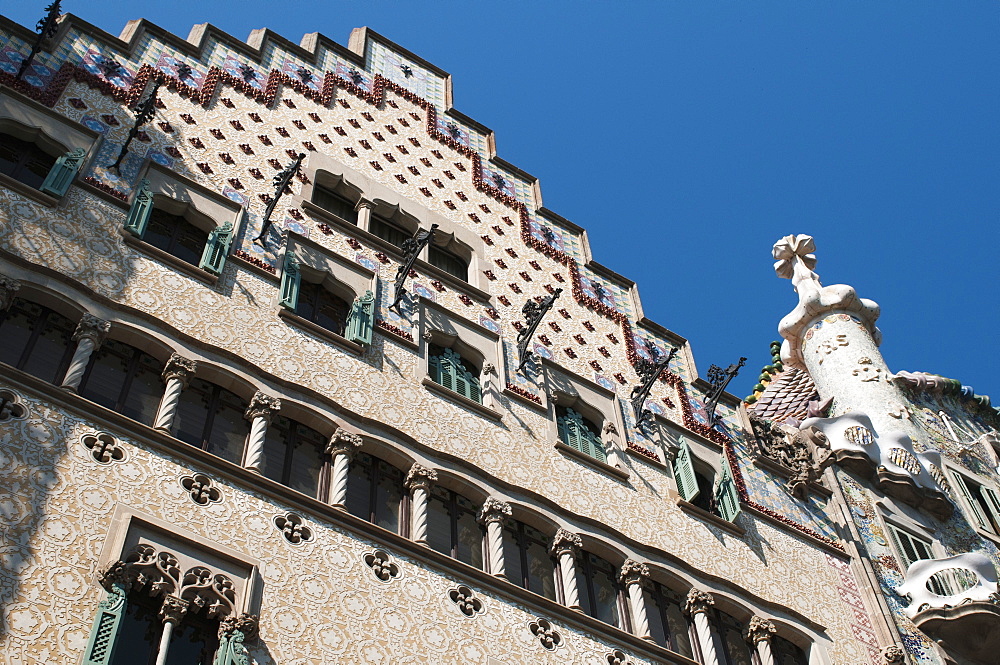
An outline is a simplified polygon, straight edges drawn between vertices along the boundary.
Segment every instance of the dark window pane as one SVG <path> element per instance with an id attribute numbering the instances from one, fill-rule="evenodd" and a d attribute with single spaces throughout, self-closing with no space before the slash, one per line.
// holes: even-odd
<path id="1" fill-rule="evenodd" d="M 216 413 L 208 439 L 208 451 L 231 462 L 238 463 L 242 461 L 243 450 L 248 431 L 248 422 L 244 417 L 246 403 L 234 394 L 226 390 L 217 388 L 219 395 L 216 408 Z"/>
<path id="2" fill-rule="evenodd" d="M 717 610 L 715 613 L 717 628 L 723 647 L 720 654 L 720 665 L 752 665 L 752 660 L 748 645 L 743 638 L 744 625 L 728 614 Z"/>
<path id="3" fill-rule="evenodd" d="M 34 188 L 40 187 L 48 173 L 55 163 L 56 158 L 49 155 L 35 144 L 30 142 L 24 141 L 8 134 L 0 134 L 0 172 Z"/>
<path id="4" fill-rule="evenodd" d="M 80 386 L 79 393 L 85 398 L 110 409 L 116 409 L 124 389 L 134 349 L 119 342 L 108 340 L 93 355 L 88 372 Z"/>
<path id="5" fill-rule="evenodd" d="M 584 553 L 583 560 L 577 569 L 578 586 L 580 593 L 581 606 L 587 614 L 611 625 L 618 626 L 617 589 L 614 580 L 615 571 L 610 563 L 591 553 Z"/>
<path id="6" fill-rule="evenodd" d="M 287 429 L 281 421 L 287 422 L 287 419 L 277 416 L 268 428 L 265 437 L 261 470 L 262 475 L 278 482 L 284 482 L 285 463 L 287 448 L 286 442 L 288 435 Z"/>
<path id="7" fill-rule="evenodd" d="M 150 665 L 154 664 L 162 629 L 162 623 L 157 614 L 157 610 L 145 603 L 136 603 L 130 595 L 120 626 L 118 638 L 110 665 Z"/>
<path id="8" fill-rule="evenodd" d="M 143 237 L 144 241 L 189 263 L 199 265 L 209 233 L 195 226 L 182 216 L 173 215 L 155 207 L 150 215 L 149 221 Z"/>
<path id="9" fill-rule="evenodd" d="M 804 650 L 791 642 L 779 636 L 772 636 L 772 648 L 775 658 L 776 665 L 808 665 L 808 659 Z"/>
<path id="10" fill-rule="evenodd" d="M 428 519 L 427 542 L 429 547 L 448 556 L 452 556 L 452 540 L 451 536 L 452 520 L 449 508 L 449 491 L 433 486 L 428 502 Z"/>
<path id="11" fill-rule="evenodd" d="M 440 248 L 432 246 L 428 251 L 428 259 L 429 263 L 466 282 L 468 278 L 468 266 L 465 260 Z"/>
<path id="12" fill-rule="evenodd" d="M 529 590 L 552 600 L 556 599 L 554 580 L 554 563 L 545 545 L 539 543 L 531 542 L 527 548 L 527 554 Z"/>
<path id="13" fill-rule="evenodd" d="M 379 481 L 376 490 L 376 525 L 398 533 L 399 527 L 399 509 L 402 497 L 402 473 L 390 465 L 380 460 L 378 461 Z"/>
<path id="14" fill-rule="evenodd" d="M 141 352 L 135 369 L 135 373 L 125 397 L 124 404 L 121 411 L 125 416 L 148 425 L 152 425 L 154 421 L 164 389 L 164 385 L 161 378 L 163 365 L 153 357 Z"/>
<path id="15" fill-rule="evenodd" d="M 347 302 L 331 292 L 320 284 L 301 282 L 298 300 L 296 307 L 296 314 L 321 326 L 339 335 L 343 335 L 350 310 L 350 306 Z"/>
<path id="16" fill-rule="evenodd" d="M 370 220 L 369 230 L 372 234 L 389 242 L 397 247 L 401 248 L 405 240 L 413 235 L 406 232 L 390 222 L 379 217 L 373 215 Z"/>
<path id="17" fill-rule="evenodd" d="M 312 199 L 314 204 L 332 213 L 338 217 L 353 224 L 357 224 L 357 214 L 354 203 L 334 192 L 322 187 L 318 186 L 314 188 Z"/>
<path id="18" fill-rule="evenodd" d="M 184 621 L 174 629 L 167 654 L 166 665 L 211 665 L 218 643 L 213 626 L 204 624 L 193 617 L 186 616 Z"/>
<path id="19" fill-rule="evenodd" d="M 74 344 L 71 339 L 75 326 L 72 321 L 48 309 L 36 325 L 40 326 L 36 340 L 28 358 L 23 360 L 22 370 L 51 383 L 56 383 L 61 380 Z"/>
<path id="20" fill-rule="evenodd" d="M 458 512 L 456 528 L 457 541 L 456 546 L 457 551 L 456 558 L 461 561 L 481 569 L 483 565 L 483 530 L 476 517 L 476 507 L 463 497 L 456 495 L 456 501 L 458 508 Z"/>
<path id="21" fill-rule="evenodd" d="M 502 539 L 505 573 L 507 579 L 517 585 L 526 588 L 525 570 L 521 560 L 522 552 L 521 536 L 518 532 L 518 521 L 510 520 L 503 527 Z"/>
<path id="22" fill-rule="evenodd" d="M 289 487 L 315 498 L 319 487 L 319 477 L 324 461 L 325 438 L 313 429 L 292 421 L 296 444 L 292 453 L 292 459 L 288 482 Z"/>
<path id="23" fill-rule="evenodd" d="M 23 354 L 31 339 L 32 332 L 40 314 L 41 307 L 16 299 L 6 314 L 0 313 L 0 357 L 0 361 L 16 367 L 18 366 Z"/>
<path id="24" fill-rule="evenodd" d="M 186 388 L 182 391 L 175 417 L 173 427 L 175 436 L 182 441 L 199 447 L 203 445 L 204 432 L 209 413 L 208 409 L 212 398 L 213 385 L 203 380 L 193 377 Z"/>
<path id="25" fill-rule="evenodd" d="M 348 512 L 367 521 L 372 521 L 373 508 L 371 499 L 373 464 L 373 458 L 367 454 L 358 453 L 350 465 L 347 484 L 347 495 L 345 501 Z"/>

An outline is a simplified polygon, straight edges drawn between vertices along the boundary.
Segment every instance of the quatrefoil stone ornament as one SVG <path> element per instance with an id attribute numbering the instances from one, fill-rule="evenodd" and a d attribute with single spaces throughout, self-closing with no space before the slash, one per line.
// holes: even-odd
<path id="1" fill-rule="evenodd" d="M 20 401 L 19 396 L 12 392 L 7 390 L 0 390 L 0 423 L 16 419 L 21 419 L 25 417 L 28 412 Z"/>
<path id="2" fill-rule="evenodd" d="M 276 528 L 281 532 L 283 536 L 290 544 L 297 545 L 312 540 L 313 536 L 311 529 L 304 525 L 304 521 L 302 517 L 292 512 L 282 515 L 276 516 L 273 521 Z"/>
<path id="3" fill-rule="evenodd" d="M 553 627 L 549 621 L 543 618 L 538 618 L 528 624 L 528 628 L 533 635 L 538 638 L 541 645 L 547 650 L 552 651 L 563 645 L 563 639 L 559 632 Z"/>
<path id="4" fill-rule="evenodd" d="M 453 589 L 449 590 L 448 595 L 450 599 L 466 617 L 471 617 L 484 612 L 484 606 L 481 600 L 475 597 L 475 593 L 468 587 L 464 585 L 460 585 Z"/>
<path id="5" fill-rule="evenodd" d="M 191 476 L 185 476 L 180 479 L 181 486 L 185 489 L 192 500 L 198 505 L 205 506 L 211 503 L 221 502 L 222 498 L 220 490 L 213 485 L 212 479 L 203 474 L 195 474 Z"/>
<path id="6" fill-rule="evenodd" d="M 394 579 L 399 577 L 401 573 L 399 566 L 391 560 L 390 555 L 382 550 L 375 550 L 366 554 L 362 557 L 365 564 L 370 568 L 377 579 L 382 582 L 389 582 Z"/>
<path id="7" fill-rule="evenodd" d="M 609 653 L 606 657 L 608 665 L 631 665 L 627 655 L 620 650 L 616 649 Z"/>
<path id="8" fill-rule="evenodd" d="M 98 463 L 104 465 L 125 461 L 126 456 L 124 450 L 113 436 L 107 433 L 101 432 L 94 434 L 90 434 L 84 435 L 81 439 L 82 444 L 88 451 L 89 457 Z"/>

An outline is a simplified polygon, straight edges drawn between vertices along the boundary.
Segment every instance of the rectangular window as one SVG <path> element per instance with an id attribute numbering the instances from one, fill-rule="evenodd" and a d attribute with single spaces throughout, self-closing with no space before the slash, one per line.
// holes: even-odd
<path id="1" fill-rule="evenodd" d="M 312 202 L 316 205 L 344 220 L 352 224 L 357 224 L 357 219 L 358 215 L 354 204 L 343 196 L 323 187 L 317 186 L 313 190 Z"/>
<path id="2" fill-rule="evenodd" d="M 892 540 L 904 572 L 913 563 L 920 560 L 927 560 L 935 558 L 932 552 L 932 545 L 930 541 L 887 523 L 887 529 Z"/>
<path id="3" fill-rule="evenodd" d="M 1000 536 L 1000 497 L 994 489 L 983 485 L 951 469 L 950 474 L 957 490 L 961 494 L 974 526 L 987 530 Z"/>

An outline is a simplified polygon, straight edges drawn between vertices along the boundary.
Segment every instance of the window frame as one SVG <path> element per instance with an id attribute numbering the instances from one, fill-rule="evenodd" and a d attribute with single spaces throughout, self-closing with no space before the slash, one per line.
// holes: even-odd
<path id="1" fill-rule="evenodd" d="M 378 525 L 377 500 L 378 486 L 381 476 L 380 462 L 395 469 L 399 475 L 400 502 L 397 508 L 397 517 L 398 531 L 392 532 L 405 538 L 409 538 L 410 493 L 405 486 L 406 472 L 388 460 L 367 450 L 358 450 L 350 464 L 348 475 L 348 499 L 350 495 L 351 472 L 355 470 L 360 455 L 366 455 L 373 460 L 372 469 L 369 485 L 368 508 L 369 517 L 357 515 L 350 511 L 345 502 L 345 511 L 357 518 L 380 528 L 385 528 Z"/>
<path id="2" fill-rule="evenodd" d="M 105 351 L 109 342 L 121 344 L 131 349 L 125 373 L 125 380 L 120 387 L 118 396 L 113 406 L 107 408 L 124 415 L 123 411 L 127 398 L 131 393 L 131 388 L 140 370 L 143 355 L 150 357 L 159 364 L 158 379 L 166 364 L 155 355 L 144 349 L 133 345 L 123 340 L 110 338 L 103 343 L 100 348 L 92 353 L 89 360 L 76 392 L 82 397 L 95 401 L 84 394 L 88 391 L 88 384 L 100 355 Z M 162 400 L 163 387 L 161 383 L 160 390 L 160 397 Z M 142 423 L 152 427 L 153 421 Z M 155 421 L 156 413 L 154 409 L 153 420 Z"/>
<path id="3" fill-rule="evenodd" d="M 628 603 L 627 591 L 619 578 L 620 565 L 616 565 L 606 558 L 583 547 L 576 556 L 576 575 L 582 612 L 588 616 L 627 633 L 631 633 L 631 618 Z M 608 575 L 615 598 L 614 606 L 617 617 L 617 624 L 606 622 L 597 616 L 596 591 L 594 583 L 594 571 L 590 559 L 591 555 L 608 564 L 608 570 L 602 571 Z M 583 603 L 586 594 L 586 605 Z M 588 604 L 591 611 L 587 611 Z"/>
<path id="4" fill-rule="evenodd" d="M 551 536 L 545 536 L 543 530 L 527 522 L 513 517 L 504 524 L 502 534 L 505 543 L 508 542 L 508 534 L 512 532 L 514 536 L 513 545 L 517 550 L 519 559 L 518 564 L 522 572 L 520 581 L 512 579 L 509 572 L 504 576 L 508 581 L 525 590 L 555 602 L 560 602 L 559 579 L 558 575 L 559 568 L 558 559 L 550 553 Z M 545 558 L 551 565 L 550 582 L 552 586 L 552 598 L 531 589 L 529 572 L 530 568 L 529 544 L 540 545 L 545 554 Z M 542 535 L 541 539 L 535 538 L 525 532 L 524 526 L 530 528 Z M 505 559 L 505 568 L 509 569 L 509 562 Z"/>
<path id="5" fill-rule="evenodd" d="M 459 497 L 475 507 L 477 502 L 470 499 L 465 495 L 453 489 L 438 482 L 431 487 L 428 493 L 428 547 L 434 548 L 430 544 L 429 529 L 431 508 L 430 503 L 435 500 L 440 501 L 440 498 L 435 496 L 435 492 L 446 492 L 448 497 L 446 508 L 449 524 L 450 552 L 437 551 L 454 559 L 475 567 L 474 563 L 463 561 L 458 556 L 460 544 L 459 537 L 459 527 L 460 513 L 471 516 L 476 523 L 479 536 L 479 552 L 480 562 L 479 569 L 484 570 L 487 564 L 486 533 L 486 527 L 479 523 L 477 518 L 482 505 L 470 509 L 459 505 Z"/>
<path id="6" fill-rule="evenodd" d="M 287 420 L 290 424 L 288 431 L 291 436 L 282 438 L 284 453 L 282 461 L 280 479 L 271 478 L 262 472 L 261 474 L 292 490 L 325 502 L 329 493 L 329 485 L 332 469 L 330 455 L 325 452 L 325 447 L 330 437 L 298 419 L 279 413 L 274 416 L 269 424 L 264 445 L 267 446 L 267 435 L 271 434 L 272 430 L 280 430 L 275 423 L 280 419 Z M 318 471 L 315 492 L 311 495 L 290 486 L 291 474 L 294 466 L 295 452 L 299 445 L 309 445 L 317 443 L 319 453 L 318 457 L 320 464 Z M 304 427 L 316 433 L 319 437 L 317 442 L 312 442 L 305 438 L 300 439 L 301 435 L 298 431 L 297 427 Z"/>
<path id="7" fill-rule="evenodd" d="M 79 320 L 79 315 L 75 323 L 73 318 L 67 316 L 56 309 L 32 299 L 22 296 L 14 297 L 12 306 L 0 312 L 0 329 L 6 322 L 18 301 L 34 305 L 43 309 L 42 318 L 37 318 L 31 321 L 31 332 L 27 343 L 22 350 L 17 362 L 11 366 L 18 370 L 36 376 L 24 369 L 31 358 L 38 340 L 52 313 L 69 321 L 72 327 L 69 333 L 68 342 L 57 367 L 55 379 L 51 381 L 42 377 L 37 378 L 53 385 L 58 385 L 64 377 L 75 352 L 76 345 L 72 340 L 73 333 Z"/>
<path id="8" fill-rule="evenodd" d="M 960 469 L 953 464 L 945 464 L 943 470 L 947 479 L 952 486 L 967 522 L 979 534 L 995 542 L 1000 542 L 1000 492 L 996 484 L 966 469 Z M 981 503 L 976 500 L 976 493 L 970 483 L 977 487 Z"/>

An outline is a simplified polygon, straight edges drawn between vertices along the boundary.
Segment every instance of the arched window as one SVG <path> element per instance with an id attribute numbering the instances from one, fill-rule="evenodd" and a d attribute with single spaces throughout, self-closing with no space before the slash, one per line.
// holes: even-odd
<path id="1" fill-rule="evenodd" d="M 50 155 L 33 142 L 26 141 L 6 133 L 0 133 L 0 172 L 35 189 L 40 189 L 48 174 L 56 162 L 56 158 Z"/>
<path id="2" fill-rule="evenodd" d="M 174 422 L 174 435 L 180 440 L 205 450 L 224 459 L 238 464 L 242 462 L 243 451 L 249 425 L 243 416 L 248 404 L 235 394 L 210 382 L 194 377 L 181 395 Z"/>
<path id="3" fill-rule="evenodd" d="M 585 613 L 606 623 L 624 629 L 621 601 L 621 589 L 617 579 L 617 572 L 614 566 L 604 559 L 592 553 L 583 551 L 577 566 L 577 578 L 581 607 Z"/>
<path id="4" fill-rule="evenodd" d="M 149 215 L 149 220 L 143 237 L 144 241 L 186 262 L 198 266 L 201 260 L 209 234 L 196 226 L 182 216 L 171 214 L 158 208 L 154 208 Z"/>
<path id="5" fill-rule="evenodd" d="M 464 281 L 468 281 L 468 262 L 459 256 L 445 249 L 435 246 L 431 246 L 428 250 L 428 262 L 432 265 Z"/>
<path id="6" fill-rule="evenodd" d="M 469 399 L 481 403 L 482 399 L 478 370 L 473 364 L 459 355 L 455 350 L 431 344 L 428 348 L 428 365 L 430 378 L 435 382 Z"/>
<path id="7" fill-rule="evenodd" d="M 775 665 L 808 665 L 808 657 L 803 649 L 786 639 L 776 635 L 771 638 L 771 647 L 775 662 Z"/>
<path id="8" fill-rule="evenodd" d="M 267 429 L 264 447 L 264 459 L 261 473 L 265 476 L 310 496 L 317 497 L 321 474 L 325 465 L 324 451 L 327 438 L 316 431 L 292 419 L 280 415 L 274 417 Z"/>
<path id="9" fill-rule="evenodd" d="M 313 189 L 312 198 L 312 202 L 319 207 L 352 224 L 357 224 L 358 216 L 354 203 L 339 193 L 329 188 L 318 185 Z"/>
<path id="10" fill-rule="evenodd" d="M 483 565 L 483 542 L 484 530 L 477 520 L 477 506 L 466 498 L 449 489 L 434 485 L 431 490 L 428 502 L 428 525 L 427 542 L 430 547 L 442 553 L 481 569 Z"/>
<path id="11" fill-rule="evenodd" d="M 655 643 L 689 658 L 694 658 L 692 647 L 690 625 L 683 611 L 685 600 L 683 595 L 670 589 L 655 581 L 650 580 L 646 584 L 646 591 L 652 602 L 648 616 L 651 635 Z"/>
<path id="12" fill-rule="evenodd" d="M 146 593 L 129 592 L 125 612 L 122 616 L 112 659 L 108 665 L 156 665 L 163 626 L 163 622 L 159 615 L 161 600 Z M 165 662 L 169 665 L 211 665 L 219 644 L 218 636 L 219 622 L 206 619 L 197 612 L 197 608 L 193 607 L 184 616 L 182 621 L 173 629 Z"/>
<path id="13" fill-rule="evenodd" d="M 556 600 L 554 577 L 554 562 L 548 551 L 549 538 L 532 526 L 516 520 L 509 520 L 504 529 L 503 542 L 505 571 L 507 579 L 524 588 L 552 600 Z"/>
<path id="14" fill-rule="evenodd" d="M 347 321 L 351 311 L 351 305 L 321 284 L 308 283 L 303 280 L 299 286 L 297 302 L 295 308 L 295 314 L 341 336 L 345 335 Z"/>
<path id="15" fill-rule="evenodd" d="M 603 442 L 601 440 L 599 427 L 591 421 L 585 418 L 575 410 L 556 405 L 558 436 L 565 445 L 597 459 L 604 463 L 607 457 Z"/>
<path id="16" fill-rule="evenodd" d="M 347 484 L 346 509 L 352 514 L 388 530 L 400 533 L 400 515 L 405 508 L 404 473 L 385 461 L 365 453 L 358 453 L 351 464 Z"/>
<path id="17" fill-rule="evenodd" d="M 718 649 L 719 665 L 753 665 L 753 658 L 750 645 L 746 642 L 743 636 L 745 628 L 744 624 L 725 612 L 714 608 L 713 612 L 715 628 L 722 648 Z"/>
<path id="18" fill-rule="evenodd" d="M 72 338 L 76 325 L 73 321 L 46 307 L 17 297 L 6 312 L 0 312 L 0 360 L 18 369 L 51 383 L 57 383 L 63 378 L 75 347 Z"/>
<path id="19" fill-rule="evenodd" d="M 81 396 L 149 426 L 153 423 L 163 392 L 163 385 L 160 377 L 164 365 L 145 352 L 118 341 L 106 340 L 97 352 L 92 355 L 78 390 Z"/>

